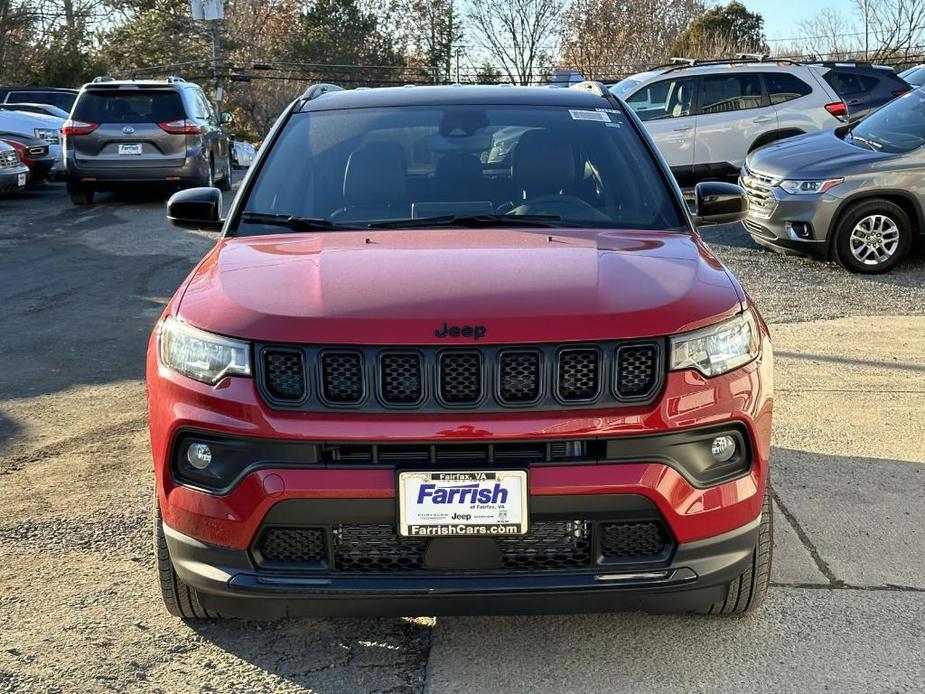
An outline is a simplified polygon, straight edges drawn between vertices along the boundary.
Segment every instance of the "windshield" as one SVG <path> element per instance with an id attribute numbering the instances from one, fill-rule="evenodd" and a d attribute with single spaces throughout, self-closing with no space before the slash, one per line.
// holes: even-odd
<path id="1" fill-rule="evenodd" d="M 246 201 L 236 231 L 238 235 L 279 233 L 284 225 L 294 229 L 386 226 L 390 228 L 421 227 L 432 219 L 436 226 L 498 226 L 512 225 L 600 227 L 663 230 L 686 230 L 686 219 L 648 149 L 624 115 L 614 110 L 589 110 L 534 106 L 449 105 L 321 111 L 295 114 L 272 149 Z"/>
<path id="2" fill-rule="evenodd" d="M 918 89 L 894 100 L 870 115 L 853 129 L 846 139 L 850 140 L 854 139 L 871 148 L 888 153 L 899 153 L 911 151 L 925 144 L 925 93 Z"/>
<path id="3" fill-rule="evenodd" d="M 912 86 L 919 86 L 925 84 L 925 67 L 918 67 L 902 72 L 899 76 Z"/>

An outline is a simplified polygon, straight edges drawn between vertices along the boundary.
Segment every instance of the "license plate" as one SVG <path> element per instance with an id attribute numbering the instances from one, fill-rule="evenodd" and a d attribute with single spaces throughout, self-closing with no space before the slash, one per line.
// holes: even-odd
<path id="1" fill-rule="evenodd" d="M 118 150 L 119 155 L 142 155 L 142 144 L 120 144 Z"/>
<path id="2" fill-rule="evenodd" d="M 430 536 L 497 536 L 526 534 L 528 524 L 527 495 L 527 473 L 523 470 L 502 471 L 454 471 L 426 472 L 412 471 L 400 472 L 398 476 L 399 520 L 399 531 L 402 536 L 425 537 Z"/>
<path id="3" fill-rule="evenodd" d="M 17 181 L 18 188 L 19 187 L 23 187 L 26 185 L 27 181 L 27 174 L 23 173 L 22 174 L 18 174 Z"/>

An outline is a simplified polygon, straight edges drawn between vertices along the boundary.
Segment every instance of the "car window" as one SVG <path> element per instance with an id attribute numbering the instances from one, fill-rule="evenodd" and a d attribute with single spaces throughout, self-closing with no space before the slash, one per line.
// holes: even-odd
<path id="1" fill-rule="evenodd" d="M 675 78 L 660 81 L 647 85 L 636 92 L 625 101 L 641 120 L 647 121 L 681 117 L 691 115 L 695 82 L 694 78 Z"/>
<path id="2" fill-rule="evenodd" d="M 85 91 L 76 103 L 72 117 L 76 120 L 93 123 L 160 123 L 183 119 L 186 117 L 181 98 L 175 90 L 132 90 L 114 89 Z"/>
<path id="3" fill-rule="evenodd" d="M 908 72 L 901 75 L 904 80 L 911 85 L 918 86 L 925 84 L 925 67 L 919 67 L 921 68 L 916 68 Z"/>
<path id="4" fill-rule="evenodd" d="M 867 92 L 871 91 L 877 87 L 880 81 L 875 77 L 863 75 L 859 75 L 858 77 L 861 87 L 861 91 Z"/>
<path id="5" fill-rule="evenodd" d="M 845 72 L 832 70 L 824 75 L 824 79 L 828 82 L 839 96 L 855 95 L 869 90 L 876 86 L 877 80 L 873 78 L 864 78 L 872 81 L 871 86 L 865 87 L 864 82 L 861 76 L 851 72 Z"/>
<path id="6" fill-rule="evenodd" d="M 741 73 L 737 74 L 705 76 L 702 81 L 703 98 L 702 103 L 702 113 L 708 114 L 721 113 L 756 108 L 764 106 L 760 79 L 757 74 Z"/>
<path id="7" fill-rule="evenodd" d="M 893 100 L 863 120 L 845 138 L 850 142 L 853 135 L 860 139 L 855 142 L 860 146 L 870 146 L 879 151 L 894 153 L 908 152 L 925 145 L 925 95 L 919 90 L 915 90 Z"/>
<path id="8" fill-rule="evenodd" d="M 764 76 L 769 99 L 772 105 L 783 103 L 810 94 L 812 91 L 811 87 L 795 76 L 791 74 L 783 72 L 766 72 Z"/>
<path id="9" fill-rule="evenodd" d="M 536 106 L 446 105 L 371 108 L 307 112 L 293 115 L 269 154 L 242 209 L 249 212 L 325 219 L 344 224 L 361 225 L 389 220 L 406 220 L 449 215 L 555 215 L 565 224 L 597 227 L 684 230 L 687 223 L 653 156 L 632 124 L 619 111 Z M 237 227 L 240 234 L 278 233 L 280 228 L 246 222 Z"/>

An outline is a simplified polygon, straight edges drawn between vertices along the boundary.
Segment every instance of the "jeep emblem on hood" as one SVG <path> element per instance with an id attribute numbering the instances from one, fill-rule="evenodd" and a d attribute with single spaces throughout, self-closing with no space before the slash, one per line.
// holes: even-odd
<path id="1" fill-rule="evenodd" d="M 485 326 L 481 325 L 450 326 L 445 322 L 442 327 L 435 330 L 435 336 L 439 338 L 444 338 L 449 337 L 453 338 L 460 337 L 469 337 L 477 340 L 487 335 L 487 330 Z"/>

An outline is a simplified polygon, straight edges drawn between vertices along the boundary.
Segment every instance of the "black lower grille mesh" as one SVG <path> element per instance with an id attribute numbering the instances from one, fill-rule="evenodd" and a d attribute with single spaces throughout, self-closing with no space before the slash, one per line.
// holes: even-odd
<path id="1" fill-rule="evenodd" d="M 265 380 L 271 395 L 276 399 L 298 401 L 304 397 L 306 391 L 303 358 L 301 352 L 293 350 L 267 350 L 264 355 Z"/>
<path id="2" fill-rule="evenodd" d="M 280 527 L 270 527 L 263 532 L 258 547 L 260 556 L 265 562 L 306 564 L 307 563 L 323 563 L 326 558 L 325 530 L 318 528 Z"/>
<path id="3" fill-rule="evenodd" d="M 656 383 L 657 373 L 657 348 L 652 344 L 619 348 L 617 356 L 617 391 L 620 396 L 625 398 L 645 396 L 650 392 Z"/>
<path id="4" fill-rule="evenodd" d="M 673 546 L 672 541 L 660 520 L 593 523 L 586 520 L 533 521 L 526 536 L 494 537 L 500 559 L 496 570 L 534 572 L 592 569 L 596 566 L 593 537 L 598 534 L 599 551 L 602 563 L 652 561 L 666 560 Z M 391 523 L 374 524 L 340 524 L 331 528 L 269 527 L 262 533 L 255 549 L 255 559 L 269 568 L 311 567 L 345 573 L 401 573 L 426 571 L 425 554 L 431 539 L 401 537 Z M 333 567 L 326 567 L 329 541 L 333 557 Z"/>
<path id="5" fill-rule="evenodd" d="M 589 400 L 595 398 L 599 389 L 599 352 L 595 348 L 566 350 L 561 353 L 559 360 L 557 386 L 560 399 L 567 401 L 576 401 Z"/>
<path id="6" fill-rule="evenodd" d="M 600 549 L 605 561 L 633 559 L 647 559 L 656 558 L 667 552 L 670 548 L 670 540 L 664 526 L 657 521 L 644 521 L 641 522 L 605 523 L 600 526 Z"/>

